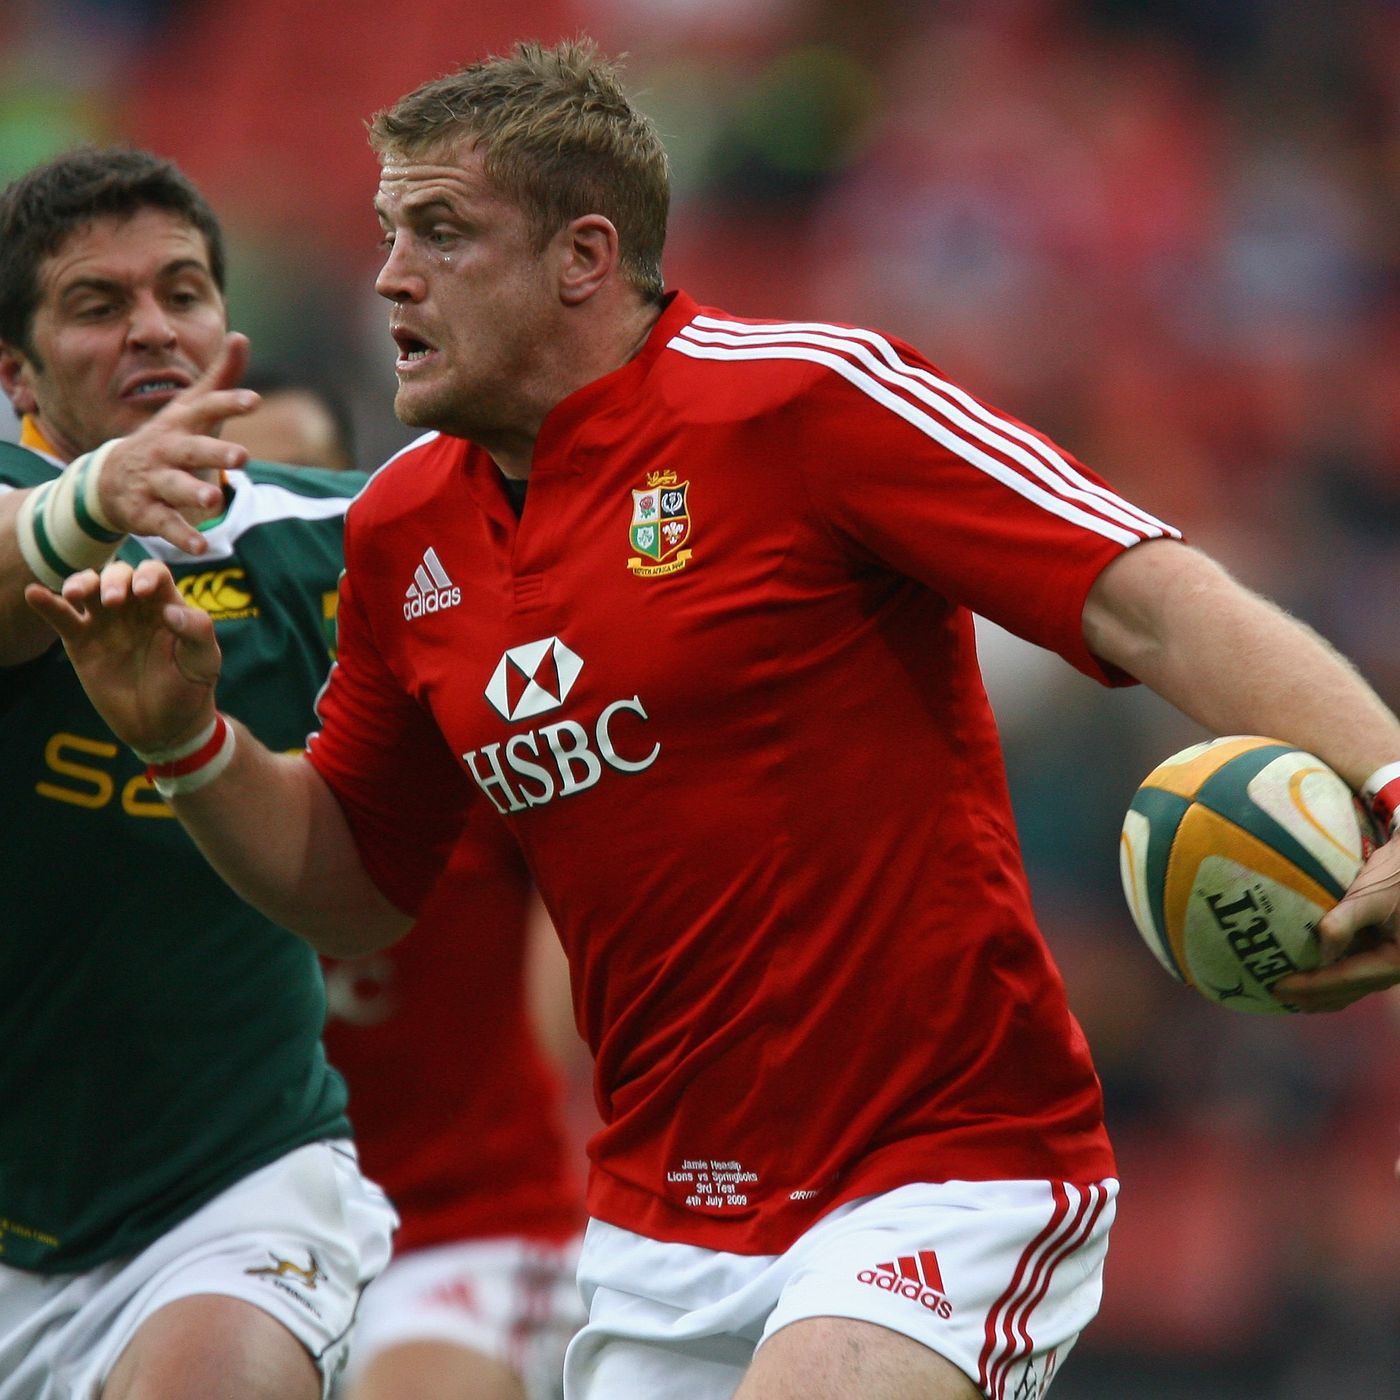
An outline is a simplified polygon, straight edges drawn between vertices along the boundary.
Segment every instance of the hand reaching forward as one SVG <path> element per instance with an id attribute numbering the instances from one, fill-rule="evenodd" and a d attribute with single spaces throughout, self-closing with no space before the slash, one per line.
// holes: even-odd
<path id="1" fill-rule="evenodd" d="M 67 578 L 59 595 L 36 583 L 24 590 L 27 603 L 57 632 L 92 703 L 116 735 L 137 751 L 149 753 L 176 748 L 208 725 L 213 718 L 221 657 L 209 614 L 185 605 L 167 568 L 155 560 L 145 560 L 134 569 L 122 560 L 109 564 L 100 575 L 90 569 Z"/>
<path id="2" fill-rule="evenodd" d="M 245 448 L 213 437 L 225 419 L 248 412 L 259 403 L 255 392 L 236 388 L 246 369 L 249 343 L 244 335 L 230 332 L 221 351 L 197 381 L 173 399 L 141 427 L 115 443 L 104 461 L 98 487 L 98 504 L 104 517 L 121 533 L 158 536 L 191 554 L 201 554 L 208 545 L 193 524 L 213 516 L 224 504 L 217 474 L 243 465 L 248 455 Z"/>

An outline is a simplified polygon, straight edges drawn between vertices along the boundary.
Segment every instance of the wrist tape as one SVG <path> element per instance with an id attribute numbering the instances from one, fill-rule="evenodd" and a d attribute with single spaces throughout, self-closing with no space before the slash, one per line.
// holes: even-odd
<path id="1" fill-rule="evenodd" d="M 233 757 L 235 746 L 235 731 L 222 714 L 216 711 L 214 718 L 200 733 L 183 745 L 171 749 L 148 752 L 135 751 L 138 758 L 147 764 L 147 777 L 163 797 L 194 793 L 214 780 L 227 768 Z"/>
<path id="2" fill-rule="evenodd" d="M 89 568 L 101 569 L 113 556 L 125 538 L 102 513 L 98 503 L 98 484 L 104 461 L 119 439 L 112 439 L 93 451 L 77 458 L 56 478 L 30 491 L 17 517 L 16 530 L 22 556 L 37 579 L 56 592 L 69 575 Z"/>
<path id="3" fill-rule="evenodd" d="M 1361 795 L 1387 833 L 1394 835 L 1400 828 L 1400 762 L 1393 762 L 1378 769 L 1366 781 L 1361 790 Z"/>

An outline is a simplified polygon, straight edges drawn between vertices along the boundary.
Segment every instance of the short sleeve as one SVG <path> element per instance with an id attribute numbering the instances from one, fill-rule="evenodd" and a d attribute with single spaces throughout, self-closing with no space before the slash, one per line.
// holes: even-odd
<path id="1" fill-rule="evenodd" d="M 1061 656 L 1097 680 L 1116 684 L 1125 679 L 1092 656 L 1083 640 L 1082 613 L 1088 591 L 1103 568 L 1124 550 L 1146 539 L 1181 536 L 1178 531 L 1135 506 L 1053 441 L 958 387 L 910 347 L 864 330 L 835 333 L 822 358 L 832 372 L 813 379 L 800 427 L 809 448 L 799 460 L 809 497 L 845 545 L 937 590 L 942 596 Z"/>

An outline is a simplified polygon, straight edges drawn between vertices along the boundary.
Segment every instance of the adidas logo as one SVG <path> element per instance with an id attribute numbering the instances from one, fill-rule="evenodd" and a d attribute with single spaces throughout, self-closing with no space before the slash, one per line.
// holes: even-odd
<path id="1" fill-rule="evenodd" d="M 413 581 L 406 591 L 403 609 L 406 620 L 411 620 L 461 603 L 460 589 L 452 583 L 432 546 L 425 551 L 422 562 L 416 568 Z"/>
<path id="2" fill-rule="evenodd" d="M 951 1316 L 952 1306 L 946 1295 L 936 1255 L 933 1250 L 923 1250 L 916 1255 L 900 1256 L 895 1261 L 882 1263 L 857 1273 L 857 1281 L 901 1297 L 910 1298 L 945 1320 Z"/>
<path id="3" fill-rule="evenodd" d="M 475 1290 L 469 1281 L 460 1277 L 447 1280 L 432 1289 L 428 1296 L 434 1304 L 449 1308 L 472 1315 L 479 1315 L 482 1311 Z"/>

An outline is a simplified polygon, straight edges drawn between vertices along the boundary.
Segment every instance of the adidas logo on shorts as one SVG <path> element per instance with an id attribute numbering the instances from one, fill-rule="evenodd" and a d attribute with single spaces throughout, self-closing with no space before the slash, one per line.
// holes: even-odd
<path id="1" fill-rule="evenodd" d="M 460 589 L 452 583 L 433 547 L 425 549 L 422 562 L 416 567 L 413 580 L 406 591 L 403 608 L 405 619 L 410 620 L 454 606 L 461 602 Z"/>
<path id="2" fill-rule="evenodd" d="M 916 1301 L 922 1306 L 944 1319 L 951 1317 L 952 1305 L 946 1295 L 936 1255 L 933 1250 L 923 1250 L 916 1255 L 900 1256 L 894 1261 L 877 1264 L 874 1268 L 859 1271 L 857 1281 L 889 1293 Z"/>

